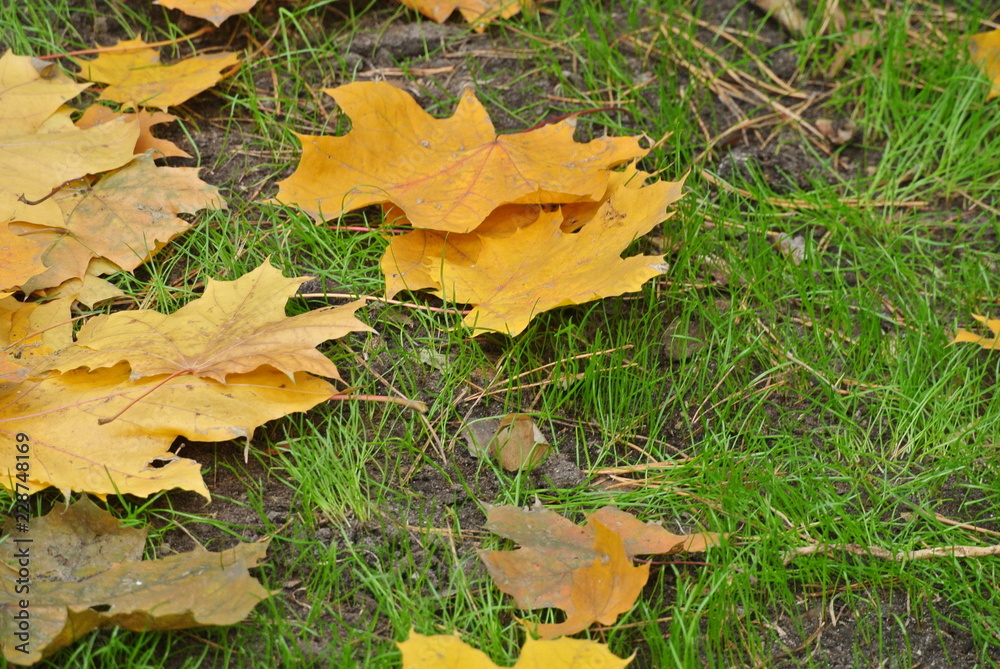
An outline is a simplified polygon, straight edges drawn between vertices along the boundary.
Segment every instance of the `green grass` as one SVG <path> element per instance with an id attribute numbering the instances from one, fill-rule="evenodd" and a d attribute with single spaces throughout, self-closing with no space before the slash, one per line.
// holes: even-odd
<path id="1" fill-rule="evenodd" d="M 425 418 L 392 404 L 340 402 L 259 429 L 245 465 L 242 441 L 200 451 L 215 503 L 198 507 L 182 496 L 110 500 L 111 509 L 130 524 L 151 524 L 150 558 L 188 532 L 216 551 L 237 541 L 272 536 L 270 560 L 258 573 L 267 588 L 281 591 L 238 626 L 169 633 L 102 632 L 88 636 L 44 664 L 53 667 L 149 667 L 400 666 L 396 645 L 413 628 L 424 634 L 457 632 L 500 664 L 512 665 L 524 637 L 515 617 L 556 622 L 561 613 L 520 611 L 490 583 L 473 549 L 506 545 L 480 529 L 483 503 L 528 505 L 537 499 L 575 520 L 609 502 L 676 531 L 716 531 L 729 537 L 698 564 L 657 565 L 640 601 L 612 627 L 587 633 L 643 667 L 768 666 L 825 666 L 823 638 L 808 640 L 822 612 L 827 639 L 854 618 L 862 621 L 844 643 L 854 666 L 911 666 L 942 650 L 956 634 L 969 641 L 980 666 L 995 666 L 1000 642 L 997 557 L 896 562 L 843 554 L 782 559 L 788 551 L 813 541 L 907 550 L 996 540 L 935 521 L 933 513 L 996 530 L 1000 496 L 996 459 L 1000 409 L 995 390 L 1000 356 L 947 342 L 956 327 L 970 327 L 972 312 L 996 315 L 1000 182 L 1000 111 L 984 101 L 988 84 L 964 58 L 961 36 L 979 30 L 982 3 L 960 2 L 959 20 L 944 22 L 922 4 L 851 22 L 849 32 L 875 26 L 880 38 L 850 61 L 831 87 L 818 78 L 848 33 L 818 34 L 814 17 L 801 41 L 788 38 L 760 13 L 741 6 L 720 15 L 714 2 L 623 3 L 612 20 L 601 2 L 561 0 L 487 30 L 492 45 L 532 55 L 497 63 L 474 55 L 447 61 L 464 70 L 501 131 L 523 130 L 553 116 L 610 105 L 620 108 L 578 117 L 581 138 L 644 132 L 654 140 L 673 133 L 640 164 L 672 180 L 689 171 L 685 197 L 659 232 L 671 270 L 636 294 L 541 314 L 519 337 L 468 337 L 454 316 L 374 302 L 359 314 L 378 331 L 323 346 L 358 393 L 401 395 L 429 403 Z M 288 275 L 314 276 L 331 294 L 380 295 L 382 236 L 315 225 L 294 208 L 265 203 L 298 159 L 294 133 L 344 133 L 350 123 L 319 90 L 351 81 L 371 65 L 347 51 L 363 35 L 425 20 L 392 4 L 268 3 L 217 31 L 213 45 L 232 33 L 253 35 L 239 74 L 177 113 L 206 179 L 222 188 L 231 209 L 199 216 L 195 227 L 134 274 L 113 280 L 143 307 L 172 311 L 198 295 L 208 278 L 233 279 L 269 258 Z M 752 57 L 683 19 L 671 24 L 682 34 L 667 42 L 653 9 L 670 18 L 685 10 L 709 24 L 726 26 L 770 64 L 791 61 L 797 87 L 826 94 L 805 112 L 806 118 L 849 116 L 860 128 L 856 143 L 832 151 L 852 168 L 840 171 L 790 123 L 746 131 L 695 160 L 736 118 L 682 61 L 718 71 L 720 63 L 692 44 L 695 37 L 741 73 L 767 80 Z M 0 7 L 0 47 L 38 56 L 94 46 L 94 28 L 149 41 L 179 37 L 178 14 L 142 3 L 50 0 Z M 565 457 L 586 472 L 605 467 L 673 461 L 624 487 L 597 476 L 562 488 L 535 474 L 512 474 L 466 454 L 461 421 L 512 411 L 529 412 Z M 460 93 L 445 76 L 413 75 L 409 81 L 431 113 L 450 116 Z M 769 144 L 808 160 L 808 170 L 769 169 L 738 157 L 777 131 Z M 460 49 L 469 37 L 461 28 L 416 56 L 394 58 L 403 69 Z M 804 256 L 798 266 L 777 250 L 775 234 L 803 237 Z M 774 111 L 765 102 L 736 102 L 751 119 Z M 711 185 L 702 169 L 751 194 L 748 198 Z M 854 206 L 850 200 L 926 203 L 925 207 Z M 789 210 L 774 198 L 800 198 L 817 207 Z M 345 225 L 377 224 L 377 214 L 345 216 Z M 289 310 L 297 313 L 329 302 L 301 297 Z M 473 405 L 471 382 L 494 393 Z M 184 43 L 164 50 L 167 59 L 190 53 Z M 425 296 L 403 294 L 400 299 L 430 305 Z M 916 617 L 931 631 L 914 636 Z M 40 495 L 39 513 L 57 497 Z"/>

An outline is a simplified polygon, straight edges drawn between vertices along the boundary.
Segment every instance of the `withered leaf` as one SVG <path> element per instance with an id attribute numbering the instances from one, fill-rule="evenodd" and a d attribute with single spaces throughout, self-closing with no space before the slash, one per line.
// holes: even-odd
<path id="1" fill-rule="evenodd" d="M 557 640 L 535 639 L 529 633 L 526 637 L 521 654 L 513 669 L 624 669 L 633 658 L 621 659 L 613 655 L 607 646 L 590 640 L 563 638 Z M 466 644 L 456 635 L 442 635 L 424 636 L 412 630 L 406 641 L 396 643 L 403 656 L 403 669 L 500 669 L 486 654 Z"/>
<path id="2" fill-rule="evenodd" d="M 599 199 L 605 191 L 609 168 L 646 154 L 636 137 L 598 139 L 582 145 L 573 141 L 573 123 L 555 123 L 528 132 L 498 136 L 487 113 L 471 91 L 465 91 L 453 117 L 438 120 L 424 111 L 410 95 L 387 83 L 357 82 L 326 91 L 352 120 L 353 129 L 344 137 L 298 135 L 304 152 L 294 174 L 280 182 L 276 201 L 297 205 L 319 221 L 335 219 L 343 213 L 368 205 L 390 202 L 401 208 L 415 227 L 464 233 L 476 228 L 491 211 L 504 204 L 547 204 Z"/>
<path id="3" fill-rule="evenodd" d="M 84 499 L 65 508 L 57 507 L 46 516 L 28 521 L 33 560 L 42 570 L 34 572 L 30 596 L 30 635 L 25 654 L 16 649 L 18 625 L 14 616 L 23 610 L 20 604 L 25 596 L 15 591 L 17 568 L 17 532 L 0 543 L 0 571 L 5 571 L 0 588 L 0 640 L 5 658 L 12 663 L 26 665 L 39 661 L 99 627 L 119 626 L 132 630 L 182 629 L 196 626 L 233 624 L 245 618 L 255 605 L 272 594 L 247 573 L 266 556 L 267 542 L 243 544 L 217 554 L 202 550 L 156 560 L 140 561 L 145 531 L 122 529 L 114 518 Z"/>
<path id="4" fill-rule="evenodd" d="M 108 84 L 98 99 L 164 109 L 180 104 L 214 85 L 223 78 L 223 71 L 236 66 L 239 62 L 238 54 L 223 52 L 191 57 L 170 65 L 161 65 L 158 51 L 149 47 L 140 37 L 132 40 L 121 40 L 110 50 L 101 54 L 93 60 L 75 60 L 82 69 L 82 75 L 86 80 Z"/>
<path id="5" fill-rule="evenodd" d="M 340 378 L 335 365 L 314 347 L 321 342 L 341 337 L 352 331 L 373 331 L 352 315 L 364 301 L 312 311 L 293 317 L 285 316 L 285 305 L 305 278 L 287 279 L 266 260 L 259 268 L 234 281 L 210 281 L 203 295 L 170 315 L 148 310 L 122 312 L 90 319 L 79 332 L 76 344 L 54 355 L 45 369 L 67 371 L 81 367 L 96 369 L 127 361 L 135 378 L 164 374 L 184 373 L 225 382 L 229 375 L 251 372 L 265 365 L 293 377 L 296 372 L 308 372 L 333 378 Z"/>
<path id="6" fill-rule="evenodd" d="M 441 24 L 457 9 L 468 23 L 473 24 L 478 33 L 485 29 L 485 25 L 499 18 L 508 18 L 517 14 L 524 8 L 533 6 L 532 0 L 400 0 L 401 3 L 415 10 Z"/>
<path id="7" fill-rule="evenodd" d="M 259 0 L 155 0 L 154 4 L 173 9 L 177 9 L 187 15 L 205 19 L 219 27 L 230 16 L 246 13 L 255 6 Z"/>
<path id="8" fill-rule="evenodd" d="M 972 314 L 973 318 L 980 323 L 985 325 L 993 335 L 992 337 L 981 336 L 963 329 L 958 330 L 949 345 L 956 343 L 970 343 L 977 344 L 988 350 L 1000 350 L 1000 319 L 992 319 L 976 314 Z"/>

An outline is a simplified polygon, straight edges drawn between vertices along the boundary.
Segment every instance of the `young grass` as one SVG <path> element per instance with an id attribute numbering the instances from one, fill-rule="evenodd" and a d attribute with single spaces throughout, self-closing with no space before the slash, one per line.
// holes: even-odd
<path id="1" fill-rule="evenodd" d="M 279 591 L 239 626 L 172 633 L 105 631 L 88 637 L 43 664 L 53 667 L 400 666 L 395 644 L 413 628 L 424 634 L 457 632 L 503 665 L 516 660 L 524 634 L 514 617 L 555 622 L 561 614 L 520 612 L 491 584 L 472 549 L 505 546 L 482 528 L 481 503 L 530 505 L 536 498 L 575 520 L 608 503 L 681 531 L 715 531 L 728 538 L 703 556 L 661 558 L 637 606 L 614 625 L 585 633 L 642 667 L 829 666 L 993 665 L 997 660 L 997 558 L 897 562 L 844 553 L 786 558 L 790 550 L 813 543 L 854 544 L 896 551 L 997 541 L 934 516 L 995 529 L 1000 493 L 995 460 L 1000 411 L 995 389 L 1000 357 L 947 343 L 951 332 L 996 304 L 1000 115 L 985 99 L 985 80 L 964 60 L 961 36 L 978 29 L 983 9 L 971 1 L 956 9 L 961 20 L 943 20 L 924 4 L 854 18 L 846 32 L 818 35 L 821 20 L 811 15 L 804 39 L 794 40 L 742 3 L 664 1 L 608 8 L 605 3 L 564 0 L 492 28 L 468 55 L 446 60 L 471 81 L 501 131 L 519 131 L 561 114 L 614 106 L 578 119 L 580 137 L 644 132 L 655 141 L 672 132 L 640 165 L 671 180 L 690 170 L 685 198 L 657 236 L 672 269 L 638 294 L 541 314 L 519 337 L 466 337 L 453 315 L 372 302 L 363 312 L 378 332 L 325 348 L 358 393 L 408 397 L 430 405 L 425 417 L 389 404 L 343 401 L 279 421 L 254 436 L 249 463 L 242 460 L 243 443 L 200 451 L 215 501 L 207 507 L 180 494 L 109 502 L 128 524 L 152 524 L 150 557 L 193 547 L 192 537 L 217 550 L 238 541 L 271 536 L 270 562 L 259 571 L 266 588 Z M 289 275 L 312 276 L 291 312 L 341 301 L 317 295 L 380 295 L 378 215 L 365 211 L 319 227 L 294 209 L 261 202 L 290 171 L 299 153 L 292 133 L 344 133 L 350 123 L 319 90 L 386 71 L 349 46 L 374 33 L 404 73 L 460 51 L 475 36 L 455 25 L 444 39 L 393 53 L 392 30 L 424 20 L 401 8 L 324 2 L 267 4 L 225 24 L 218 34 L 247 33 L 249 58 L 235 77 L 181 112 L 182 130 L 207 179 L 223 188 L 231 210 L 211 213 L 134 274 L 113 278 L 141 307 L 172 311 L 201 293 L 208 278 L 234 279 L 269 257 Z M 178 13 L 144 5 L 47 0 L 0 7 L 1 46 L 32 55 L 55 54 L 141 33 L 149 41 L 182 35 Z M 516 411 L 531 413 L 565 459 L 589 475 L 582 484 L 559 483 L 546 472 L 512 474 L 468 454 L 458 430 L 464 420 Z M 759 59 L 817 99 L 801 113 L 808 119 L 843 115 L 860 125 L 857 141 L 824 154 L 795 121 L 723 132 L 740 121 L 776 112 L 766 98 L 721 98 L 722 66 L 764 81 Z M 450 115 L 461 92 L 448 76 L 411 75 L 393 80 L 416 91 L 432 114 Z M 818 77 L 850 34 L 874 25 L 880 38 L 850 61 L 831 86 Z M 502 64 L 477 54 L 491 42 L 512 56 Z M 609 478 L 600 468 L 669 463 Z M 728 191 L 703 178 L 702 169 L 749 195 Z M 790 210 L 781 200 L 802 199 L 816 208 Z M 401 295 L 419 306 L 440 304 L 421 295 Z M 925 203 L 858 206 L 848 200 Z M 800 240 L 796 260 L 780 245 Z M 39 495 L 39 514 L 56 499 Z M 188 53 L 184 41 L 164 55 Z"/>

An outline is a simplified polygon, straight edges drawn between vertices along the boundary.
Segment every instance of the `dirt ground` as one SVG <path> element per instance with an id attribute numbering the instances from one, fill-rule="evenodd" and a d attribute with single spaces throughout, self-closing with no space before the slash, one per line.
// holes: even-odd
<path id="1" fill-rule="evenodd" d="M 425 545 L 406 525 L 447 526 L 455 516 L 471 537 L 484 521 L 478 503 L 496 500 L 500 482 L 460 448 L 445 466 L 420 466 L 408 481 L 415 502 L 405 508 L 382 509 L 384 517 L 364 523 L 349 519 L 346 530 L 330 528 L 321 518 L 309 531 L 294 506 L 295 492 L 268 468 L 277 464 L 271 455 L 254 454 L 245 466 L 242 461 L 243 445 L 178 444 L 184 455 L 201 463 L 214 500 L 208 508 L 200 497 L 182 492 L 170 494 L 169 506 L 176 511 L 205 514 L 235 525 L 258 527 L 259 515 L 244 506 L 248 498 L 248 481 L 261 488 L 268 522 L 290 537 L 342 545 L 398 546 L 401 554 L 412 552 L 435 564 L 439 547 Z M 542 82 L 520 78 L 537 43 L 508 36 L 501 45 L 491 34 L 469 34 L 456 22 L 440 26 L 427 22 L 385 21 L 396 9 L 387 2 L 364 17 L 365 26 L 341 55 L 358 80 L 388 79 L 408 89 L 422 104 L 431 101 L 426 91 L 444 89 L 457 96 L 475 78 L 501 92 L 506 108 L 520 108 Z M 893 656 L 877 657 L 878 641 L 866 633 L 881 615 L 882 628 L 895 630 L 881 645 L 901 658 L 908 647 L 926 669 L 972 666 L 977 659 L 970 635 L 956 626 L 945 626 L 929 612 L 934 603 L 910 601 L 904 589 L 889 587 L 871 590 L 872 611 L 812 611 L 808 592 L 803 592 L 806 628 L 799 628 L 785 616 L 776 614 L 768 634 L 773 653 L 767 667 L 801 667 L 807 656 L 830 669 L 854 667 L 854 658 L 871 650 L 872 666 L 899 666 Z M 785 130 L 781 139 L 762 149 L 752 134 L 734 133 L 726 145 L 717 148 L 704 166 L 723 177 L 755 167 L 779 194 L 791 186 L 853 178 L 859 169 L 879 162 L 878 147 L 846 149 L 835 172 L 818 163 L 800 135 Z M 241 193 L 248 200 L 258 192 L 270 197 L 276 190 L 273 181 L 261 184 L 263 169 L 245 148 L 253 146 L 253 130 L 248 120 L 226 131 L 218 124 L 202 122 L 193 136 L 206 166 L 219 166 L 202 172 L 203 179 Z M 203 524 L 190 524 L 185 531 L 171 529 L 159 551 L 161 555 L 194 549 L 196 540 L 214 550 L 228 548 L 239 540 Z M 267 569 L 287 585 L 282 600 L 292 616 L 303 614 L 295 593 L 301 578 L 290 543 L 274 543 Z M 760 13 L 734 0 L 701 0 L 703 20 L 749 31 L 759 26 Z M 739 121 L 738 113 L 758 114 L 742 101 L 723 101 L 707 93 L 705 100 L 697 100 L 704 124 L 714 136 Z M 532 474 L 555 487 L 573 487 L 586 476 L 571 458 L 559 455 Z M 232 21 L 196 42 L 200 48 L 216 45 L 253 50 L 242 27 Z M 102 44 L 130 37 L 108 22 L 81 14 L 76 30 Z M 340 625 L 372 627 L 371 610 L 362 593 L 341 607 Z M 769 23 L 760 33 L 757 47 L 762 55 L 790 39 L 781 27 Z M 225 114 L 218 99 L 203 95 L 187 109 L 201 119 L 216 119 Z M 792 79 L 797 65 L 791 56 L 763 57 L 779 78 Z M 488 109 L 499 131 L 523 129 L 522 124 L 498 107 Z M 405 61 L 418 71 L 448 70 L 446 75 L 425 74 L 411 81 L 398 76 L 397 63 Z M 641 49 L 623 42 L 622 48 L 632 56 L 635 77 L 642 77 L 646 67 Z M 311 19 L 319 25 L 340 23 L 342 6 L 335 5 Z M 684 447 L 697 448 L 690 435 L 680 431 L 665 438 Z M 623 25 L 623 6 L 608 2 L 608 19 Z M 429 59 L 423 57 L 427 44 L 447 43 L 445 52 Z M 846 114 L 816 107 L 805 112 L 808 118 Z M 260 19 L 267 26 L 276 3 L 264 0 Z M 331 648 L 321 644 L 310 648 L 319 666 Z M 639 92 L 651 110 L 659 105 L 652 88 Z M 201 26 L 200 22 L 180 18 L 180 29 L 190 32 Z M 387 468 L 390 478 L 408 470 L 411 461 Z M 338 81 L 312 81 L 313 89 L 346 83 L 346 78 Z M 581 121 L 581 139 L 601 129 Z M 436 381 L 431 373 L 427 378 L 426 397 L 434 395 Z M 125 0 L 128 6 L 140 12 L 148 0 Z M 642 123 L 623 116 L 623 122 L 642 133 Z M 457 550 L 473 550 L 474 542 L 457 540 Z M 384 620 L 375 622 L 374 628 L 392 636 Z M 641 652 L 632 667 L 651 666 Z M 596 448 L 597 434 L 577 447 Z M 265 72 L 258 83 L 265 91 L 272 83 Z M 256 540 L 265 529 L 247 533 L 242 540 Z M 487 402 L 479 408 L 484 414 L 497 413 Z M 460 479 L 473 484 L 471 490 L 457 483 Z M 661 19 L 649 15 L 650 26 Z M 185 145 L 182 134 L 172 137 Z M 441 560 L 439 570 L 451 568 Z"/>

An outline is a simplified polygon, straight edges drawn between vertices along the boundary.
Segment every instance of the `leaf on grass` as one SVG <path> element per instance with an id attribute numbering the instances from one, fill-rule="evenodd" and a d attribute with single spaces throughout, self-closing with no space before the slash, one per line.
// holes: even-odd
<path id="1" fill-rule="evenodd" d="M 135 631 L 179 629 L 208 625 L 230 625 L 245 619 L 255 605 L 272 594 L 247 572 L 266 557 L 267 541 L 240 545 L 219 553 L 200 550 L 156 560 L 140 561 L 146 531 L 123 528 L 117 520 L 85 498 L 65 508 L 57 507 L 46 516 L 28 521 L 33 573 L 28 610 L 20 606 L 26 595 L 16 592 L 17 550 L 25 545 L 16 543 L 16 532 L 0 544 L 0 571 L 6 570 L 0 585 L 1 642 L 5 658 L 13 664 L 28 665 L 37 662 L 100 627 L 118 626 Z M 24 610 L 30 611 L 30 634 L 24 647 L 26 653 L 17 649 L 19 629 L 15 615 Z"/>
<path id="2" fill-rule="evenodd" d="M 973 318 L 980 323 L 985 325 L 989 329 L 993 336 L 991 337 L 981 336 L 963 329 L 959 329 L 949 345 L 956 343 L 972 343 L 977 344 L 988 350 L 1000 350 L 1000 319 L 992 319 L 976 314 L 972 314 Z"/>
<path id="3" fill-rule="evenodd" d="M 508 471 L 530 470 L 542 462 L 547 456 L 551 448 L 544 436 L 532 418 L 525 414 L 508 414 L 500 418 L 479 419 L 466 425 L 461 432 L 468 444 L 470 453 L 478 457 L 493 457 Z"/>
<path id="4" fill-rule="evenodd" d="M 234 281 L 210 281 L 202 296 L 169 315 L 150 310 L 128 311 L 93 318 L 81 328 L 75 345 L 53 356 L 46 369 L 65 371 L 85 367 L 93 370 L 128 361 L 134 379 L 156 375 L 184 373 L 225 382 L 229 375 L 250 372 L 266 365 L 292 378 L 299 371 L 340 379 L 336 366 L 314 347 L 320 343 L 341 337 L 353 331 L 374 331 L 353 316 L 365 301 L 311 311 L 294 317 L 285 316 L 285 304 L 307 278 L 287 279 L 266 260 L 259 268 Z"/>
<path id="5" fill-rule="evenodd" d="M 573 571 L 571 575 L 570 604 L 562 607 L 567 613 L 566 621 L 556 624 L 539 624 L 536 632 L 543 638 L 572 635 L 586 629 L 595 622 L 607 625 L 614 624 L 619 615 L 630 610 L 640 595 L 649 577 L 649 564 L 634 566 L 631 559 L 626 553 L 620 536 L 592 517 L 589 522 L 594 532 L 594 549 L 597 555 L 591 565 Z"/>
<path id="6" fill-rule="evenodd" d="M 326 381 L 300 372 L 291 382 L 283 373 L 265 369 L 246 374 L 230 375 L 225 384 L 184 374 L 171 378 L 166 375 L 130 380 L 128 366 L 124 364 L 92 372 L 76 371 L 50 377 L 0 385 L 0 430 L 8 434 L 22 432 L 31 436 L 32 463 L 27 484 L 29 494 L 53 485 L 65 493 L 72 491 L 89 492 L 103 497 L 109 494 L 131 494 L 142 497 L 173 488 L 193 491 L 210 498 L 197 462 L 169 453 L 169 448 L 178 435 L 196 441 L 225 441 L 250 437 L 257 426 L 290 413 L 305 411 L 328 399 L 334 390 Z M 11 487 L 15 482 L 15 449 L 12 439 L 0 444 L 0 486 Z"/>
<path id="7" fill-rule="evenodd" d="M 213 86 L 224 77 L 223 71 L 239 64 L 238 54 L 223 52 L 192 57 L 170 65 L 161 64 L 158 52 L 150 47 L 140 38 L 130 40 L 121 40 L 107 52 L 101 54 L 94 60 L 75 60 L 82 69 L 81 76 L 87 80 L 107 84 L 99 99 L 163 109 L 178 105 Z"/>
<path id="8" fill-rule="evenodd" d="M 73 126 L 62 104 L 87 87 L 72 83 L 62 72 L 54 68 L 44 77 L 30 57 L 13 55 L 9 52 L 0 57 L 0 189 L 29 200 L 42 198 L 67 181 L 119 167 L 130 161 L 139 131 L 138 123 L 126 118 L 118 119 L 97 127 L 82 129 Z"/>
<path id="9" fill-rule="evenodd" d="M 682 182 L 658 182 L 642 187 L 647 175 L 632 168 L 612 174 L 606 194 L 598 209 L 590 205 L 569 205 L 562 211 L 538 211 L 536 221 L 524 226 L 522 211 L 510 210 L 517 220 L 511 225 L 492 218 L 488 226 L 465 235 L 450 235 L 418 229 L 392 239 L 382 262 L 389 289 L 398 289 L 402 276 L 413 276 L 418 286 L 433 279 L 436 294 L 450 301 L 476 306 L 462 321 L 477 334 L 494 331 L 515 335 L 523 331 L 534 316 L 557 307 L 581 303 L 638 290 L 645 281 L 664 272 L 662 256 L 633 256 L 622 260 L 621 253 L 633 241 L 670 216 L 665 209 L 681 197 Z M 413 270 L 416 256 L 424 258 L 422 272 Z M 403 258 L 404 266 L 393 272 L 395 258 Z M 578 232 L 566 232 L 568 226 Z"/>
<path id="10" fill-rule="evenodd" d="M 152 112 L 145 110 L 139 110 L 136 115 L 141 130 L 134 151 L 135 155 L 142 154 L 149 150 L 154 150 L 156 157 L 178 157 L 191 158 L 190 154 L 182 150 L 173 142 L 169 140 L 157 138 L 152 135 L 152 126 L 172 122 L 176 120 L 175 116 L 160 111 Z M 93 104 L 86 109 L 83 114 L 75 123 L 76 127 L 85 128 L 92 127 L 106 123 L 121 117 L 130 117 L 134 114 L 114 111 L 108 107 L 100 104 Z"/>
<path id="11" fill-rule="evenodd" d="M 991 81 L 991 89 L 987 96 L 987 100 L 1000 96 L 1000 29 L 969 36 L 968 46 L 972 60 Z"/>
<path id="12" fill-rule="evenodd" d="M 256 5 L 259 0 L 155 0 L 155 4 L 171 9 L 177 9 L 189 16 L 206 19 L 218 27 L 230 16 L 247 13 Z"/>
<path id="13" fill-rule="evenodd" d="M 564 638 L 556 640 L 535 640 L 528 634 L 519 659 L 512 669 L 624 669 L 633 658 L 621 659 L 612 654 L 606 645 L 589 640 Z M 407 640 L 397 643 L 403 657 L 403 669 L 500 669 L 486 654 L 466 644 L 456 635 L 436 635 L 426 636 L 411 630 Z"/>
<path id="14" fill-rule="evenodd" d="M 390 202 L 401 208 L 415 227 L 465 233 L 477 227 L 490 212 L 504 204 L 547 204 L 599 199 L 605 193 L 609 168 L 646 154 L 637 137 L 597 139 L 582 145 L 573 141 L 574 124 L 566 121 L 518 134 L 497 135 L 486 111 L 471 91 L 466 90 L 452 118 L 437 119 L 425 112 L 409 94 L 387 83 L 357 82 L 326 91 L 352 120 L 353 129 L 343 137 L 298 135 L 304 149 L 299 165 L 290 177 L 280 182 L 276 201 L 297 205 L 318 220 L 330 220 L 359 207 Z"/>
<path id="15" fill-rule="evenodd" d="M 485 31 L 485 25 L 499 18 L 509 18 L 517 14 L 524 8 L 530 8 L 533 4 L 531 0 L 399 0 L 402 4 L 421 13 L 438 23 L 442 23 L 457 9 L 468 23 L 473 24 L 477 32 Z"/>
<path id="16" fill-rule="evenodd" d="M 630 514 L 606 506 L 591 516 L 586 526 L 577 526 L 565 518 L 537 504 L 529 510 L 514 506 L 488 507 L 486 528 L 521 545 L 518 549 L 511 551 L 478 551 L 497 587 L 514 598 L 517 606 L 524 609 L 555 608 L 566 610 L 590 610 L 595 604 L 581 593 L 574 594 L 574 574 L 579 570 L 593 567 L 596 560 L 617 545 L 604 538 L 601 549 L 596 547 L 597 537 L 594 527 L 598 524 L 617 534 L 625 555 L 630 558 L 640 554 L 668 554 L 685 550 L 702 550 L 718 542 L 718 535 L 707 533 L 699 535 L 674 535 L 658 525 L 642 523 Z M 607 582 L 607 573 L 597 570 L 575 582 L 584 583 Z M 623 603 L 615 590 L 605 590 L 602 601 Z M 627 585 L 633 577 L 626 576 L 621 586 Z"/>

